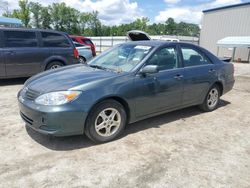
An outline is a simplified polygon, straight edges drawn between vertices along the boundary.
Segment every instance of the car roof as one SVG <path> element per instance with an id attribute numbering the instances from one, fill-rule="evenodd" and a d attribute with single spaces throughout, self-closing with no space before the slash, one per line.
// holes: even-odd
<path id="1" fill-rule="evenodd" d="M 19 28 L 5 27 L 0 27 L 0 31 L 1 30 L 5 31 L 4 30 L 19 31 L 33 31 L 48 32 L 57 33 L 64 34 L 68 34 L 64 32 L 63 32 L 50 29 L 43 29 L 29 28 Z"/>

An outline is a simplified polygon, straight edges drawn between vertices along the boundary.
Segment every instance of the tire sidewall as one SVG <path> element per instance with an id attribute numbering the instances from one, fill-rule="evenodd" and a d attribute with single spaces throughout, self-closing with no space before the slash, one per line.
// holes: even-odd
<path id="1" fill-rule="evenodd" d="M 106 100 L 96 105 L 90 113 L 88 118 L 87 119 L 86 128 L 85 132 L 88 137 L 92 140 L 99 143 L 106 142 L 113 140 L 119 136 L 123 131 L 126 125 L 127 115 L 125 111 L 123 106 L 120 103 L 113 100 Z M 112 135 L 108 137 L 104 137 L 98 134 L 95 129 L 95 121 L 100 112 L 107 108 L 114 108 L 120 113 L 121 117 L 121 124 L 117 131 Z"/>

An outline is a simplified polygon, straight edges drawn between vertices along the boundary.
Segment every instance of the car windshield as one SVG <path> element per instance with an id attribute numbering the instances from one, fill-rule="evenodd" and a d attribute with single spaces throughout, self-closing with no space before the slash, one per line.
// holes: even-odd
<path id="1" fill-rule="evenodd" d="M 151 51 L 153 47 L 151 46 L 144 45 L 128 44 L 122 44 L 124 45 L 117 46 L 96 58 L 88 63 L 89 65 L 93 67 L 107 69 L 111 69 L 120 72 L 128 72 L 130 71 L 141 62 L 144 57 Z"/>

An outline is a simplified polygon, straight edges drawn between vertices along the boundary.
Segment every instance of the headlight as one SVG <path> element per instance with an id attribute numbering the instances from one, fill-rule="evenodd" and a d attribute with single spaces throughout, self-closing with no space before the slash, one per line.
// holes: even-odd
<path id="1" fill-rule="evenodd" d="M 44 94 L 40 96 L 35 99 L 35 103 L 43 105 L 61 105 L 67 103 L 76 99 L 81 93 L 80 91 L 60 91 L 56 92 L 53 92 Z"/>

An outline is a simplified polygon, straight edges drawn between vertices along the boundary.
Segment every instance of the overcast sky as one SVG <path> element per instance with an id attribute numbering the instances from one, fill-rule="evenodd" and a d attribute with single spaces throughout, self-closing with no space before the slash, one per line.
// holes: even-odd
<path id="1" fill-rule="evenodd" d="M 218 7 L 240 3 L 246 2 L 249 0 L 32 0 L 38 2 L 44 5 L 52 4 L 54 2 L 64 2 L 68 5 L 77 9 L 83 12 L 86 12 L 96 10 L 99 12 L 99 18 L 104 24 L 111 25 L 131 22 L 138 18 L 145 16 L 150 18 L 150 23 L 157 22 L 164 22 L 167 18 L 172 17 L 177 21 L 184 21 L 192 23 L 200 24 L 201 19 L 202 15 L 202 10 Z M 6 0 L 9 5 L 9 9 L 13 9 L 18 7 L 18 0 Z"/>

